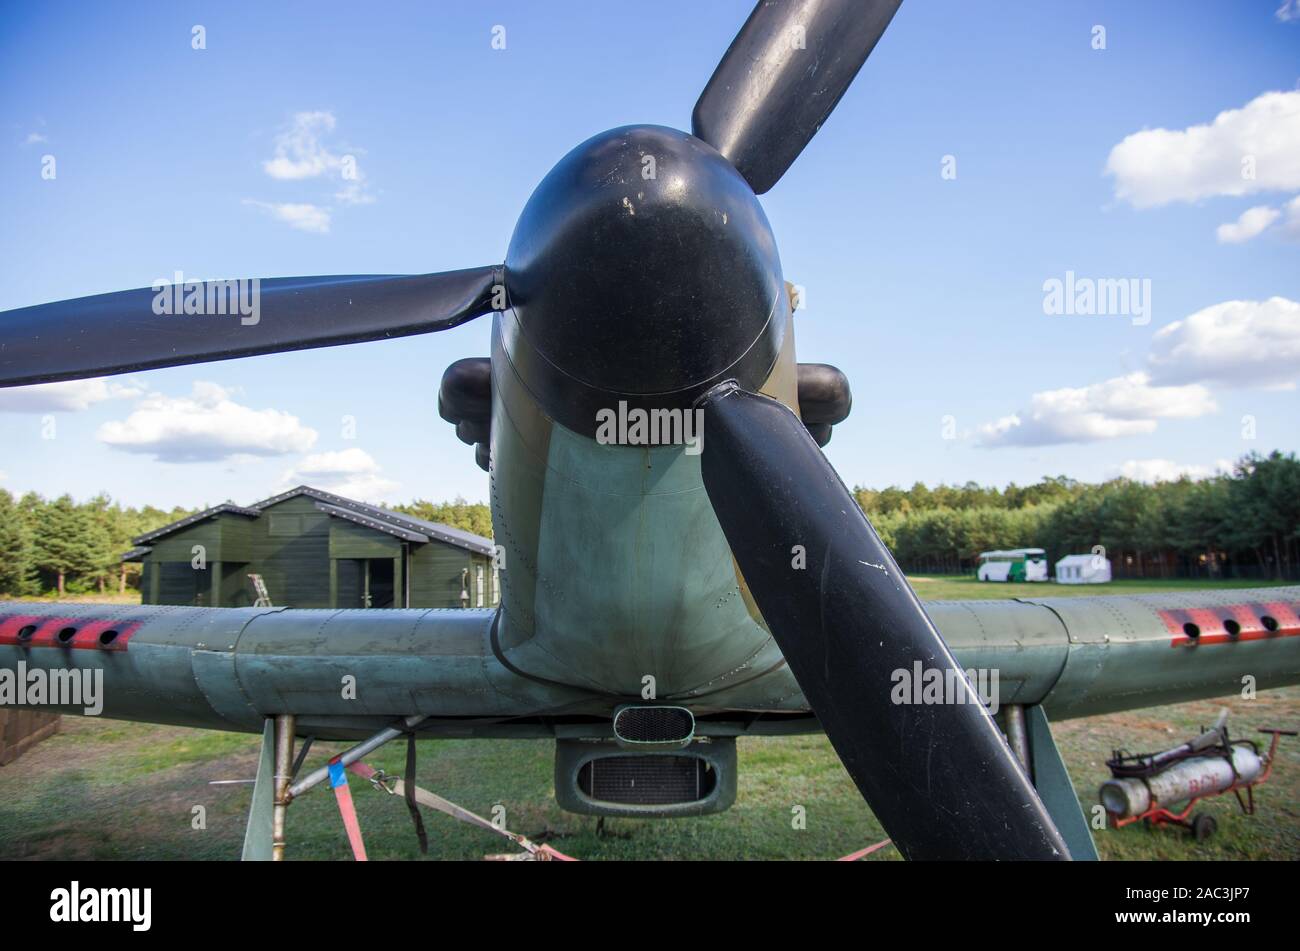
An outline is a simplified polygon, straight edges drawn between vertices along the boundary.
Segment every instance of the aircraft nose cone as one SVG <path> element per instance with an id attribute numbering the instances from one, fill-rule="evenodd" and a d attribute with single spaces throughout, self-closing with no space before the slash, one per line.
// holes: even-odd
<path id="1" fill-rule="evenodd" d="M 546 176 L 525 207 L 512 238 L 506 264 L 511 310 L 506 347 L 523 371 L 547 378 L 548 387 L 582 392 L 606 407 L 621 397 L 664 405 L 685 405 L 712 383 L 734 375 L 757 387 L 774 362 L 784 334 L 786 311 L 780 265 L 771 230 L 756 196 L 736 170 L 709 145 L 685 133 L 658 126 L 632 126 L 604 132 L 574 149 Z"/>

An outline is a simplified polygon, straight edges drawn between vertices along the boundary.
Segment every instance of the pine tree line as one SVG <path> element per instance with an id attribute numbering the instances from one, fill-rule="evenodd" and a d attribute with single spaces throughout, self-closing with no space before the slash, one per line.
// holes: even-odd
<path id="1" fill-rule="evenodd" d="M 1241 459 L 1231 473 L 1196 481 L 1187 478 L 1152 484 L 1116 479 L 1099 484 L 1083 484 L 1065 477 L 1045 478 L 1033 486 L 998 489 L 976 485 L 927 487 L 919 482 L 910 489 L 855 489 L 855 496 L 906 572 L 973 573 L 980 551 L 1028 547 L 1045 547 L 1050 563 L 1067 554 L 1087 554 L 1102 545 L 1117 577 L 1174 578 L 1300 578 L 1300 464 L 1295 455 L 1274 452 L 1267 456 L 1252 454 Z"/>
<path id="2" fill-rule="evenodd" d="M 1188 479 L 1148 484 L 1118 478 L 1101 484 L 1082 484 L 1063 476 L 1046 478 L 1031 486 L 1000 489 L 975 484 L 854 489 L 856 498 L 902 566 L 908 572 L 960 573 L 973 571 L 980 551 L 1025 547 L 1046 547 L 1049 560 L 1103 546 L 1117 577 L 1300 578 L 1300 462 L 1294 453 L 1245 456 L 1230 474 L 1197 481 Z M 17 499 L 0 489 L 0 596 L 123 592 L 139 584 L 140 564 L 119 561 L 134 538 L 199 510 L 125 507 L 102 494 L 80 504 L 67 495 L 49 501 L 32 492 Z M 459 499 L 441 503 L 419 500 L 391 508 L 491 538 L 492 528 L 488 506 Z"/>
<path id="3" fill-rule="evenodd" d="M 148 505 L 139 509 L 125 507 L 102 494 L 79 504 L 67 495 L 50 500 L 29 492 L 17 500 L 8 492 L 0 489 L 0 595 L 19 596 L 49 593 L 124 592 L 130 586 L 138 586 L 140 564 L 123 564 L 119 557 L 132 547 L 131 538 L 191 514 L 195 511 L 178 508 L 166 511 Z"/>

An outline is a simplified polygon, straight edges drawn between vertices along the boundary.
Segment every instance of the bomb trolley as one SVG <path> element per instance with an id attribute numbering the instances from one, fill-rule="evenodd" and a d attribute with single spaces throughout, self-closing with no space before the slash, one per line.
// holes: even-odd
<path id="1" fill-rule="evenodd" d="M 1210 838 L 1218 825 L 1209 813 L 1191 814 L 1200 800 L 1233 792 L 1244 815 L 1255 814 L 1254 787 L 1268 780 L 1271 773 L 1280 736 L 1297 736 L 1296 731 L 1260 727 L 1258 732 L 1272 735 L 1268 753 L 1262 755 L 1254 740 L 1230 740 L 1226 724 L 1227 710 L 1223 710 L 1215 726 L 1187 743 L 1159 753 L 1131 754 L 1118 749 L 1107 763 L 1113 777 L 1102 784 L 1098 794 L 1112 828 L 1120 828 L 1143 819 L 1153 829 L 1170 824 L 1189 830 L 1198 842 Z M 1174 808 L 1185 802 L 1180 812 Z"/>

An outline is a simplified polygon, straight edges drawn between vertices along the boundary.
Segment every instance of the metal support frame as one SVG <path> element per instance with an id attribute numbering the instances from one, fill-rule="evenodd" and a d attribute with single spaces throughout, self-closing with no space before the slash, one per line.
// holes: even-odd
<path id="1" fill-rule="evenodd" d="M 1050 726 L 1041 705 L 1006 704 L 1000 710 L 1003 729 L 1009 746 L 1021 764 L 1075 860 L 1095 861 L 1099 859 L 1086 816 L 1050 730 Z"/>
<path id="2" fill-rule="evenodd" d="M 243 861 L 267 861 L 272 859 L 273 813 L 275 794 L 275 721 L 268 717 L 264 724 L 262 745 L 241 857 Z"/>
<path id="3" fill-rule="evenodd" d="M 275 716 L 275 797 L 272 818 L 272 861 L 284 861 L 286 812 L 290 801 L 289 789 L 293 773 L 293 751 L 296 717 L 290 713 Z"/>
<path id="4" fill-rule="evenodd" d="M 1087 818 L 1077 795 L 1065 764 L 1051 734 L 1050 725 L 1041 705 L 1035 704 L 1024 708 L 1031 769 L 1034 784 L 1043 803 L 1075 860 L 1098 861 L 1099 857 Z"/>
<path id="5" fill-rule="evenodd" d="M 328 778 L 328 766 L 322 767 L 301 780 L 294 782 L 314 739 L 308 736 L 298 756 L 294 756 L 296 718 L 292 713 L 265 718 L 262 746 L 241 858 L 246 861 L 283 861 L 285 852 L 287 808 L 294 798 Z M 361 757 L 400 736 L 423 720 L 424 715 L 404 718 L 402 725 L 386 728 L 338 757 L 345 766 L 358 761 Z"/>
<path id="6" fill-rule="evenodd" d="M 321 767 L 301 779 L 293 781 L 304 757 L 294 758 L 294 737 L 296 718 L 292 715 L 279 715 L 265 722 L 262 753 L 244 848 L 244 858 L 283 861 L 285 845 L 285 823 L 287 807 L 296 798 L 329 778 L 329 765 Z M 1096 860 L 1098 855 L 1085 817 L 1040 705 L 1007 705 L 1003 711 L 1008 742 L 1035 783 L 1039 795 L 1075 859 Z M 418 714 L 402 719 L 401 724 L 384 728 L 333 759 L 392 795 L 402 794 L 401 780 L 388 785 L 386 778 L 360 762 L 363 757 L 410 731 L 428 717 Z M 498 827 L 420 788 L 416 800 L 464 821 L 501 831 Z M 265 842 L 266 811 L 264 807 L 271 784 L 266 781 L 273 754 L 274 801 L 269 823 L 271 847 L 269 856 L 258 843 Z M 532 846 L 524 837 L 503 832 L 531 853 L 549 848 Z M 857 858 L 887 844 L 888 840 L 870 849 L 845 858 Z"/>
<path id="7" fill-rule="evenodd" d="M 1025 721 L 1024 706 L 1017 704 L 1004 707 L 1005 732 L 1009 745 L 1021 763 L 1032 782 L 1033 778 L 1029 744 Z"/>
<path id="8" fill-rule="evenodd" d="M 395 726 L 387 727 L 333 759 L 346 767 L 394 739 L 404 735 L 407 731 L 427 718 L 423 714 L 404 718 L 402 727 Z M 289 786 L 287 790 L 287 801 L 291 801 L 327 779 L 329 775 L 329 767 L 326 765 L 315 770 L 302 779 Z"/>
<path id="9" fill-rule="evenodd" d="M 293 782 L 315 737 L 308 736 L 296 759 L 293 754 L 296 719 L 293 715 L 280 715 L 265 721 L 262 749 L 242 859 L 283 861 L 285 845 L 285 823 L 287 807 L 298 796 L 329 778 L 329 764 Z M 419 804 L 508 839 L 523 850 L 521 854 L 489 855 L 484 858 L 498 860 L 546 860 L 577 861 L 546 844 L 535 844 L 525 836 L 511 831 L 417 785 L 413 790 L 413 797 Z M 416 715 L 402 719 L 401 724 L 385 728 L 331 760 L 367 781 L 377 789 L 396 797 L 405 797 L 405 780 L 375 770 L 360 760 L 367 754 L 404 735 L 427 717 Z M 857 861 L 891 844 L 891 840 L 886 840 L 843 857 L 837 861 Z"/>

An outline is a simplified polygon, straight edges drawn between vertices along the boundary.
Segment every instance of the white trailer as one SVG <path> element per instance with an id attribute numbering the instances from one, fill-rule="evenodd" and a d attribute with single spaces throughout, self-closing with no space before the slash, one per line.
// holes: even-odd
<path id="1" fill-rule="evenodd" d="M 1112 580 L 1111 561 L 1102 555 L 1095 554 L 1074 554 L 1066 556 L 1057 561 L 1055 568 L 1055 580 L 1061 584 L 1092 584 L 1107 583 Z"/>

